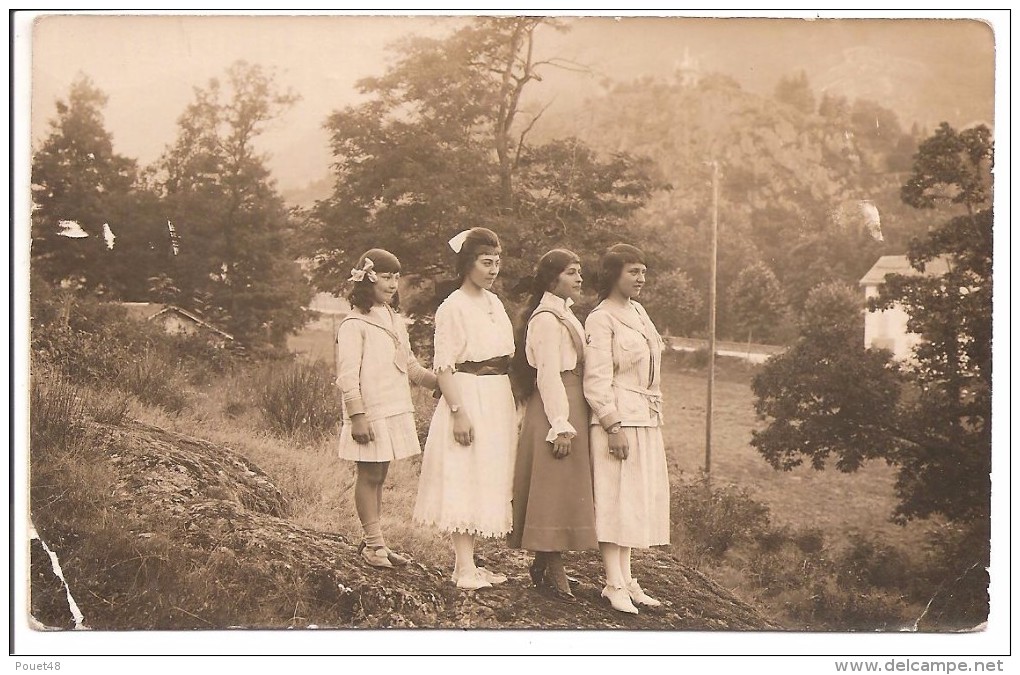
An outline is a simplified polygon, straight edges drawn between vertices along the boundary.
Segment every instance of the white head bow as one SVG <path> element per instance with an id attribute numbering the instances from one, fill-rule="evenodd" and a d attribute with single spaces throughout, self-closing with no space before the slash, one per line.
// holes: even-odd
<path id="1" fill-rule="evenodd" d="M 377 281 L 377 276 L 374 270 L 374 263 L 371 259 L 366 257 L 361 269 L 355 268 L 351 269 L 351 276 L 347 281 L 360 282 L 367 276 L 369 281 L 373 283 Z"/>
<path id="2" fill-rule="evenodd" d="M 459 254 L 467 237 L 471 230 L 467 229 L 459 233 L 449 240 L 448 244 L 453 251 Z"/>

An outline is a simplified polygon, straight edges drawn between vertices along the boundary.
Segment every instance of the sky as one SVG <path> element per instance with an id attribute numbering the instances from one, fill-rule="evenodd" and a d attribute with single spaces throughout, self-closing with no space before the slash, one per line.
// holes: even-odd
<path id="1" fill-rule="evenodd" d="M 382 74 L 395 53 L 386 47 L 410 34 L 440 37 L 461 25 L 465 17 L 391 16 L 142 16 L 42 14 L 31 29 L 32 143 L 44 139 L 58 99 L 65 96 L 78 73 L 87 74 L 109 98 L 104 117 L 117 151 L 148 165 L 176 135 L 176 120 L 193 97 L 193 89 L 224 73 L 231 63 L 241 58 L 271 69 L 278 83 L 302 96 L 258 141 L 282 190 L 299 188 L 327 176 L 330 159 L 323 122 L 332 111 L 364 100 L 355 87 L 359 78 Z M 625 81 L 646 76 L 667 78 L 686 57 L 698 63 L 702 70 L 729 73 L 746 89 L 768 93 L 780 77 L 805 70 L 814 89 L 872 98 L 896 110 L 907 127 L 913 120 L 929 127 L 944 119 L 958 126 L 978 121 L 993 122 L 994 33 L 978 20 L 841 19 L 835 20 L 650 17 L 569 17 L 565 34 L 546 29 L 537 36 L 540 54 L 563 56 L 590 68 L 587 74 L 552 70 L 528 92 L 536 105 L 553 101 L 552 115 L 599 93 L 603 80 Z"/>

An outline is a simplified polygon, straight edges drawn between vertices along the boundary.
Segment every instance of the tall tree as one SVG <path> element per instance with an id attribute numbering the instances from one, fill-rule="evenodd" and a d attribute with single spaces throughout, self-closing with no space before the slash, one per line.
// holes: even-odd
<path id="1" fill-rule="evenodd" d="M 728 307 L 733 325 L 744 334 L 749 343 L 755 336 L 760 340 L 768 340 L 772 338 L 785 306 L 782 289 L 777 278 L 770 268 L 763 263 L 758 262 L 743 269 L 729 289 Z"/>
<path id="2" fill-rule="evenodd" d="M 951 216 L 912 244 L 909 256 L 917 274 L 889 276 L 871 310 L 900 306 L 909 314 L 908 329 L 922 337 L 911 360 L 898 366 L 888 361 L 888 353 L 863 349 L 860 330 L 848 299 L 836 317 L 805 323 L 799 342 L 782 356 L 770 361 L 753 383 L 758 414 L 769 423 L 754 435 L 752 443 L 776 468 L 789 468 L 808 456 L 818 469 L 834 454 L 841 470 L 855 470 L 865 458 L 881 458 L 897 467 L 897 517 L 902 520 L 940 515 L 955 521 L 986 526 L 990 515 L 992 248 L 991 169 L 993 154 L 990 132 L 984 126 L 959 132 L 944 124 L 918 148 L 912 176 L 902 190 L 905 202 L 927 210 L 942 206 Z M 938 258 L 949 267 L 945 274 L 926 273 L 927 265 Z M 839 306 L 838 302 L 811 301 L 817 307 Z"/>
<path id="3" fill-rule="evenodd" d="M 552 20 L 520 17 L 476 19 L 444 39 L 413 38 L 398 45 L 399 59 L 384 75 L 358 82 L 369 102 L 334 112 L 325 124 L 331 135 L 336 180 L 332 197 L 317 204 L 312 214 L 320 229 L 312 251 L 318 261 L 317 282 L 322 289 L 338 290 L 355 256 L 373 244 L 388 247 L 418 273 L 434 276 L 448 261 L 445 241 L 459 230 L 476 225 L 490 225 L 502 235 L 508 248 L 505 289 L 527 272 L 537 255 L 553 245 L 570 245 L 589 257 L 609 239 L 624 236 L 626 220 L 658 185 L 650 163 L 625 153 L 597 154 L 577 139 L 563 139 L 540 145 L 530 144 L 529 137 L 543 110 L 527 111 L 521 101 L 528 85 L 539 77 L 542 68 L 571 65 L 555 59 L 536 59 L 536 41 L 539 31 L 558 28 Z"/>
<path id="4" fill-rule="evenodd" d="M 225 81 L 211 79 L 205 87 L 195 88 L 195 97 L 178 120 L 178 137 L 157 162 L 156 181 L 166 199 L 168 215 L 180 243 L 171 274 L 180 304 L 208 312 L 244 342 L 279 341 L 303 322 L 302 308 L 311 295 L 286 238 L 288 214 L 266 167 L 266 158 L 254 147 L 257 137 L 298 99 L 293 93 L 278 89 L 272 76 L 260 66 L 239 61 L 228 68 Z"/>
<path id="5" fill-rule="evenodd" d="M 50 134 L 34 154 L 32 162 L 32 264 L 44 279 L 59 281 L 73 277 L 89 288 L 111 284 L 109 248 L 104 237 L 104 224 L 111 224 L 115 231 L 121 232 L 119 216 L 135 182 L 137 170 L 135 161 L 114 152 L 112 135 L 104 127 L 103 110 L 108 98 L 86 75 L 80 75 L 73 81 L 67 98 L 56 101 L 57 116 L 50 122 Z M 64 236 L 73 231 L 78 237 Z"/>

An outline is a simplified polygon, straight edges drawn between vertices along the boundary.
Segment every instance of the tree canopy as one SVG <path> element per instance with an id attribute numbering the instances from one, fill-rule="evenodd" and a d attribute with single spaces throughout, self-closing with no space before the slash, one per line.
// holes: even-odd
<path id="1" fill-rule="evenodd" d="M 899 305 L 909 314 L 908 329 L 922 338 L 910 360 L 896 364 L 885 351 L 864 348 L 854 296 L 823 287 L 809 294 L 800 339 L 788 352 L 770 361 L 755 379 L 756 410 L 768 425 L 755 433 L 752 443 L 776 468 L 791 468 L 807 457 L 817 469 L 833 454 L 839 469 L 852 472 L 867 458 L 881 458 L 897 467 L 897 517 L 902 520 L 940 515 L 959 522 L 987 522 L 990 512 L 991 422 L 992 219 L 990 177 L 993 149 L 990 133 L 983 127 L 958 132 L 945 125 L 920 145 L 912 174 L 903 189 L 904 200 L 924 209 L 934 209 L 942 199 L 944 209 L 966 212 L 934 224 L 926 236 L 914 239 L 908 256 L 917 274 L 889 276 L 868 308 L 873 311 Z M 945 274 L 926 273 L 927 264 L 939 257 L 949 268 Z"/>
<path id="2" fill-rule="evenodd" d="M 542 31 L 560 29 L 552 19 L 512 18 L 479 18 L 444 39 L 413 38 L 395 46 L 400 58 L 384 75 L 359 81 L 359 88 L 370 100 L 332 113 L 327 122 L 334 158 L 334 193 L 311 211 L 318 228 L 310 251 L 317 262 L 316 282 L 322 289 L 338 291 L 356 256 L 371 246 L 384 246 L 400 257 L 409 271 L 431 277 L 449 269 L 448 239 L 462 229 L 478 225 L 491 227 L 501 236 L 506 252 L 502 287 L 512 293 L 518 280 L 531 273 L 536 259 L 548 249 L 560 245 L 574 249 L 589 263 L 608 244 L 627 238 L 630 217 L 661 184 L 650 161 L 625 152 L 598 152 L 570 135 L 537 145 L 528 140 L 543 111 L 525 110 L 520 101 L 526 88 L 544 69 L 564 65 L 555 59 L 536 59 L 535 44 Z"/>
<path id="3" fill-rule="evenodd" d="M 158 160 L 154 179 L 180 243 L 170 275 L 174 282 L 177 303 L 203 311 L 244 342 L 277 341 L 304 322 L 302 308 L 312 296 L 287 242 L 288 214 L 265 165 L 265 158 L 255 150 L 254 139 L 296 100 L 295 94 L 278 90 L 271 75 L 260 66 L 240 61 L 231 66 L 224 81 L 214 77 L 205 87 L 195 88 L 195 97 L 178 120 L 178 136 Z"/>

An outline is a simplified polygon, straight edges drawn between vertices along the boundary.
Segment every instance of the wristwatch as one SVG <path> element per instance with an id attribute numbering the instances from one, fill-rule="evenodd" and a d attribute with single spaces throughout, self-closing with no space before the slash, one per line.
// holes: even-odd
<path id="1" fill-rule="evenodd" d="M 607 433 L 612 434 L 616 434 L 620 433 L 622 426 L 619 422 L 610 427 Z"/>

